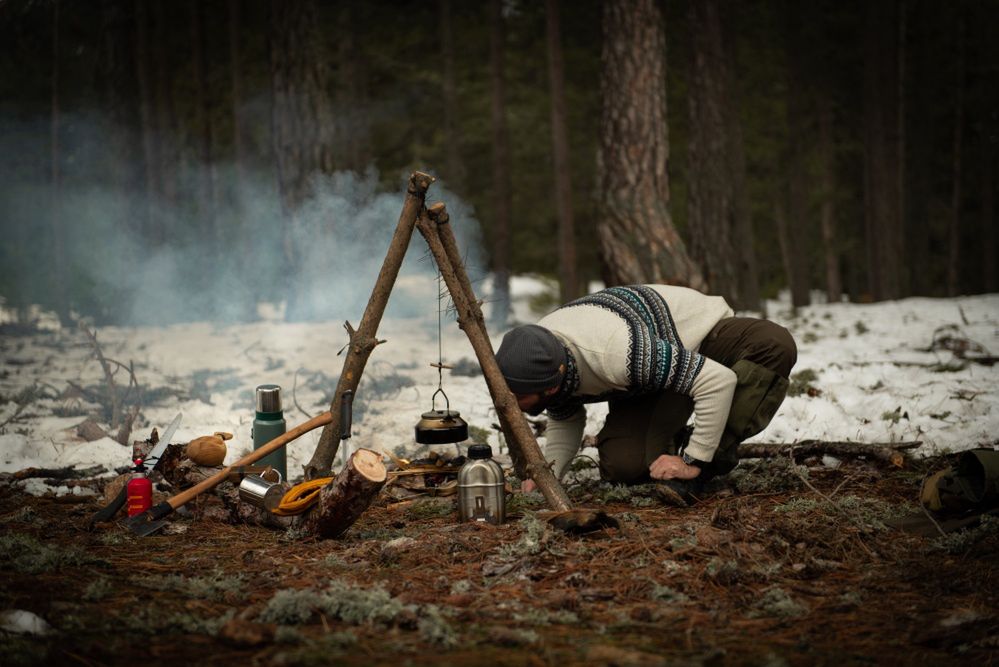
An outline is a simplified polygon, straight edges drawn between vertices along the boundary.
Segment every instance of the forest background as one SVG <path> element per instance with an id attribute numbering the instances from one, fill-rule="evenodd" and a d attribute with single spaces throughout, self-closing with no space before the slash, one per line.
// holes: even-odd
<path id="1" fill-rule="evenodd" d="M 587 282 L 675 281 L 724 295 L 739 308 L 753 309 L 785 287 L 799 306 L 818 296 L 863 301 L 997 291 L 994 207 L 999 130 L 999 3 L 994 0 L 928 1 L 665 0 L 424 2 L 1 0 L 0 22 L 0 296 L 25 320 L 37 304 L 68 320 L 80 314 L 102 324 L 254 319 L 261 301 L 283 302 L 289 321 L 342 316 L 342 277 L 382 258 L 410 170 L 437 175 L 434 195 L 447 201 L 477 277 L 491 274 L 493 310 L 504 321 L 510 274 L 535 273 L 551 277 L 566 300 L 582 293 Z"/>

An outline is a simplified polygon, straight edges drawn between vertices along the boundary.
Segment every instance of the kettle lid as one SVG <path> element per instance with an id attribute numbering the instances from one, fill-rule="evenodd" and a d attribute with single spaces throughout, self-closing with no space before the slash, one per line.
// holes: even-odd
<path id="1" fill-rule="evenodd" d="M 473 444 L 468 449 L 467 455 L 469 459 L 488 459 L 492 457 L 492 453 L 491 446 L 487 444 Z"/>

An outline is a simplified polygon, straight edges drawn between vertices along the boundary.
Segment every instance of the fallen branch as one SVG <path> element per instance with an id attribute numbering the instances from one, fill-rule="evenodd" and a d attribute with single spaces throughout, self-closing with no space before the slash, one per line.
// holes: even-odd
<path id="1" fill-rule="evenodd" d="M 788 456 L 798 458 L 807 456 L 826 455 L 848 458 L 862 457 L 875 459 L 901 467 L 905 462 L 905 451 L 921 446 L 921 441 L 886 443 L 868 443 L 810 440 L 794 443 L 744 443 L 739 446 L 738 451 L 740 458 L 770 458 Z"/>
<path id="2" fill-rule="evenodd" d="M 39 468 L 33 467 L 20 470 L 12 473 L 12 478 L 16 480 L 22 480 L 30 478 L 42 478 L 58 480 L 83 479 L 96 476 L 106 472 L 105 466 L 97 465 L 90 467 L 81 469 L 77 469 L 73 467 L 55 468 Z"/>
<path id="3" fill-rule="evenodd" d="M 791 455 L 796 458 L 820 455 L 828 455 L 846 458 L 862 457 L 875 459 L 901 467 L 906 461 L 905 451 L 921 446 L 921 441 L 901 442 L 867 443 L 840 441 L 804 440 L 796 443 L 741 443 L 738 448 L 739 458 L 773 458 Z M 582 441 L 582 448 L 597 446 L 596 436 L 586 435 Z"/>

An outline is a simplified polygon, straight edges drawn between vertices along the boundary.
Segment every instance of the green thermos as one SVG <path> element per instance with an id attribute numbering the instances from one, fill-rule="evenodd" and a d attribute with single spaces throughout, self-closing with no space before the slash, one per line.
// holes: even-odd
<path id="1" fill-rule="evenodd" d="M 257 387 L 255 394 L 256 410 L 252 428 L 252 434 L 254 449 L 258 449 L 272 440 L 286 432 L 286 423 L 283 415 L 280 386 L 273 384 L 265 384 Z M 258 465 L 269 465 L 280 472 L 282 480 L 288 479 L 287 474 L 286 449 L 282 448 L 257 461 Z"/>

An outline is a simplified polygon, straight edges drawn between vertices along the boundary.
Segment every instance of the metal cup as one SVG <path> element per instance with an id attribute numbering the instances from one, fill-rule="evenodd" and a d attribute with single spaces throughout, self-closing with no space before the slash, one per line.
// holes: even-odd
<path id="1" fill-rule="evenodd" d="M 239 483 L 239 499 L 267 511 L 272 511 L 279 506 L 286 491 L 280 481 L 280 474 L 278 474 L 279 481 L 271 482 L 254 475 L 248 475 Z"/>

